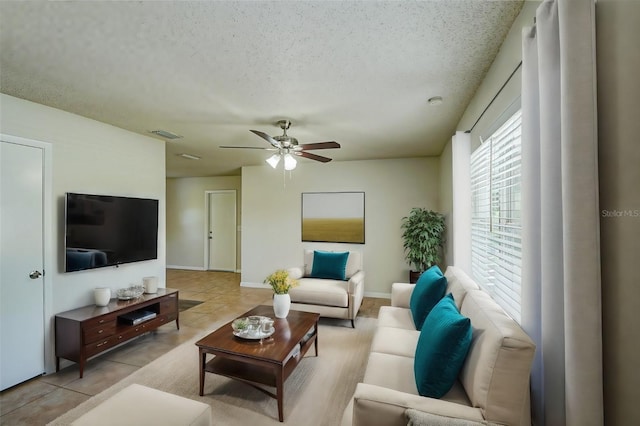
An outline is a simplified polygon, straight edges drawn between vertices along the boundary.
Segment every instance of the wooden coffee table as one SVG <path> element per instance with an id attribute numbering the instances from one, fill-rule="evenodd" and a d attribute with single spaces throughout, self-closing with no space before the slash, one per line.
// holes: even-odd
<path id="1" fill-rule="evenodd" d="M 222 375 L 248 384 L 277 400 L 279 421 L 283 421 L 283 406 L 284 382 L 291 374 L 313 343 L 315 350 L 315 355 L 318 356 L 318 324 L 319 314 L 299 311 L 290 311 L 286 319 L 275 319 L 272 306 L 261 305 L 245 313 L 239 317 L 258 315 L 274 318 L 275 333 L 270 337 L 262 340 L 247 340 L 234 336 L 230 322 L 195 343 L 199 347 L 200 395 L 203 396 L 205 372 Z M 268 390 L 262 386 L 275 387 L 276 395 Z M 207 362 L 207 354 L 216 355 Z M 299 344 L 299 352 L 295 350 Z"/>

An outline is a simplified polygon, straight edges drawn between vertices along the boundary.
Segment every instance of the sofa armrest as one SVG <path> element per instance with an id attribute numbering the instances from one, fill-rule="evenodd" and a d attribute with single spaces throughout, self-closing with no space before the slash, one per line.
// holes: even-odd
<path id="1" fill-rule="evenodd" d="M 354 394 L 352 426 L 407 426 L 405 411 L 410 408 L 440 416 L 449 417 L 471 421 L 483 422 L 484 419 L 480 409 L 439 399 L 424 397 L 366 383 L 358 383 Z"/>
<path id="2" fill-rule="evenodd" d="M 405 308 L 410 308 L 409 304 L 410 300 L 415 284 L 403 283 L 392 283 L 391 300 L 391 306 Z"/>
<path id="3" fill-rule="evenodd" d="M 349 294 L 353 294 L 356 292 L 356 288 L 361 285 L 363 285 L 364 280 L 365 276 L 365 272 L 363 270 L 359 270 L 354 274 L 351 277 L 348 281 L 348 292 Z"/>
<path id="4" fill-rule="evenodd" d="M 304 273 L 304 266 L 302 267 L 296 267 L 288 268 L 287 271 L 289 274 L 290 278 L 295 279 L 299 279 L 303 277 Z"/>

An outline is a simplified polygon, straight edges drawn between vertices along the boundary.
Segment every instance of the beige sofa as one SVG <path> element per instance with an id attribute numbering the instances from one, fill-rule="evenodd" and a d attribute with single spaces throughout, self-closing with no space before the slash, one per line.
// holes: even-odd
<path id="1" fill-rule="evenodd" d="M 446 271 L 447 293 L 451 293 L 462 315 L 470 319 L 473 330 L 472 342 L 457 381 L 449 392 L 439 399 L 420 396 L 416 386 L 413 366 L 416 347 L 420 332 L 416 330 L 408 304 L 415 284 L 393 283 L 391 305 L 380 309 L 377 329 L 375 333 L 363 381 L 357 385 L 354 395 L 345 411 L 342 426 L 405 426 L 408 422 L 407 414 L 415 410 L 426 413 L 431 419 L 428 424 L 477 424 L 530 425 L 529 375 L 535 350 L 534 343 L 506 313 L 459 268 L 449 267 Z"/>
<path id="2" fill-rule="evenodd" d="M 351 320 L 351 325 L 355 328 L 355 319 L 360 308 L 364 294 L 364 283 L 365 273 L 363 269 L 363 260 L 360 252 L 350 251 L 346 266 L 346 280 L 340 280 L 317 278 L 311 278 L 314 256 L 314 250 L 304 250 L 304 266 L 289 268 L 288 271 L 291 277 L 299 280 L 299 286 L 292 288 L 289 292 L 292 302 L 291 309 L 318 313 L 322 316 L 334 318 Z"/>

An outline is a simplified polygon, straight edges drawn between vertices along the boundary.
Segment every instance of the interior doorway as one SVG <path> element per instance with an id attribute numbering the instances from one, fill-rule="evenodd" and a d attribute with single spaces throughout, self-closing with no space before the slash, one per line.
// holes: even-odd
<path id="1" fill-rule="evenodd" d="M 206 191 L 206 200 L 207 222 L 205 242 L 205 262 L 207 270 L 230 271 L 236 271 L 237 223 L 236 215 L 237 213 L 236 205 L 237 199 L 236 190 Z"/>
<path id="2" fill-rule="evenodd" d="M 47 369 L 44 362 L 51 353 L 45 332 L 45 321 L 50 315 L 48 306 L 51 268 L 46 278 L 45 269 L 50 255 L 48 250 L 51 232 L 51 215 L 44 212 L 50 210 L 50 183 L 51 145 L 6 135 L 1 135 L 0 148 L 0 237 L 0 391 L 44 373 Z"/>

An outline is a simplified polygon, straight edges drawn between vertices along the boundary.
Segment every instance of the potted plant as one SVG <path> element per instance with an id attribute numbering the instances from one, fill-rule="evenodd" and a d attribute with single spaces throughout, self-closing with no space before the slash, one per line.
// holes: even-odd
<path id="1" fill-rule="evenodd" d="M 440 261 L 441 250 L 444 245 L 444 240 L 445 220 L 443 214 L 423 208 L 412 208 L 409 215 L 402 218 L 402 234 L 405 257 L 412 269 L 410 273 L 410 282 L 416 282 L 421 273 Z"/>
<path id="2" fill-rule="evenodd" d="M 280 269 L 276 271 L 267 277 L 264 282 L 270 285 L 274 292 L 273 307 L 274 305 L 274 313 L 277 318 L 287 318 L 291 303 L 290 295 L 288 293 L 290 289 L 298 284 L 297 280 L 290 277 L 288 271 Z"/>

